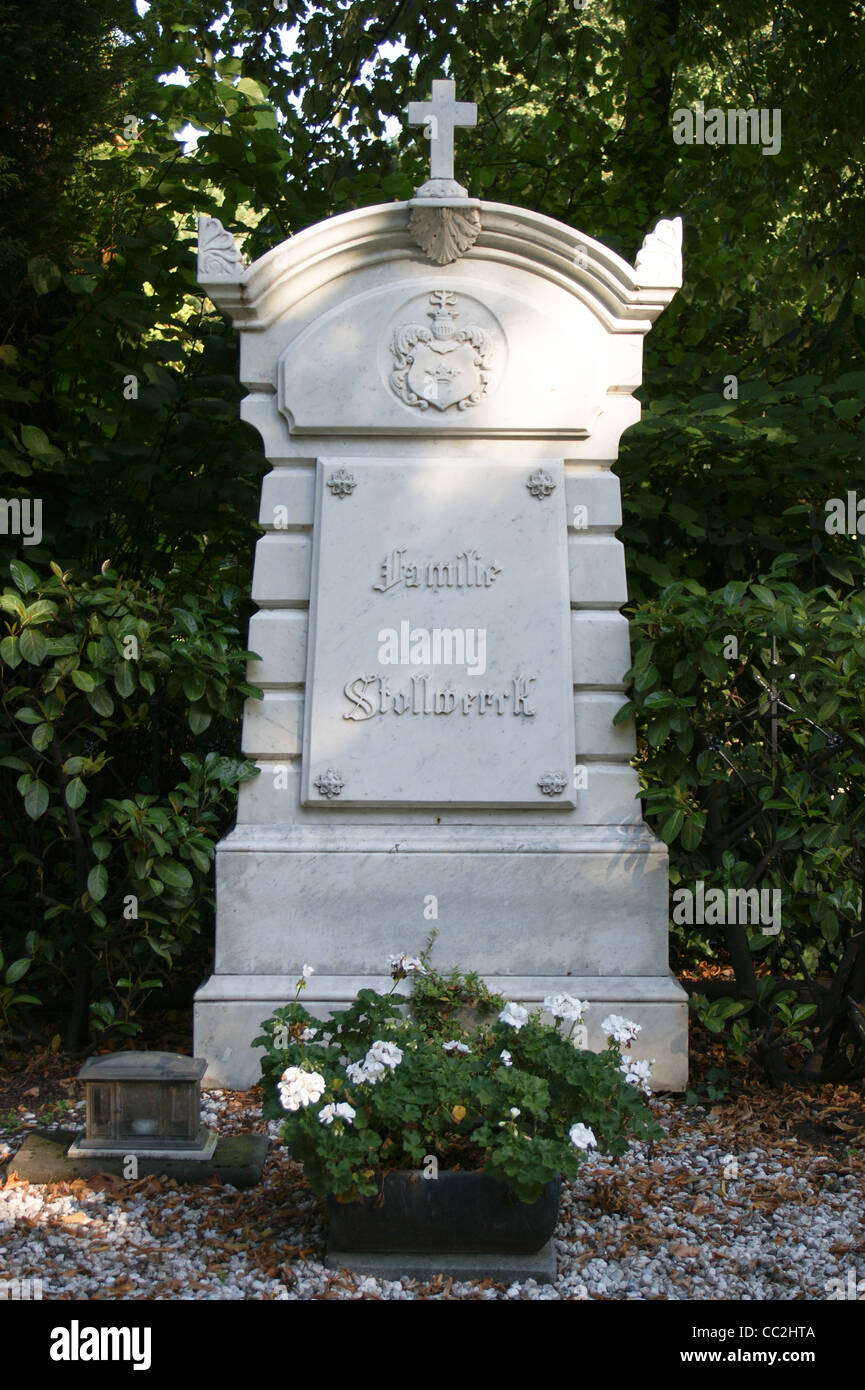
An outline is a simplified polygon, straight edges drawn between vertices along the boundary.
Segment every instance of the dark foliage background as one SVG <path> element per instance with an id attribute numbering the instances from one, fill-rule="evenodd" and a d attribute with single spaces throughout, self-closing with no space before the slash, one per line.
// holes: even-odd
<path id="1" fill-rule="evenodd" d="M 7 1029 L 39 1028 L 40 1010 L 22 991 L 56 1014 L 76 987 L 57 962 L 78 959 L 77 1004 L 66 1010 L 68 1039 L 83 1042 L 90 1026 L 131 1026 L 151 975 L 135 954 L 154 931 L 170 954 L 160 981 L 205 970 L 211 888 L 204 868 L 180 894 L 197 930 L 168 943 L 172 923 L 119 922 L 86 888 L 106 799 L 152 797 L 184 839 L 167 794 L 185 778 L 183 758 L 236 752 L 250 565 L 263 460 L 257 437 L 239 421 L 235 337 L 194 283 L 195 216 L 217 214 L 251 259 L 311 223 L 353 207 L 409 196 L 424 177 L 426 151 L 417 131 L 386 126 L 446 70 L 479 109 L 478 125 L 458 138 L 457 173 L 476 196 L 528 205 L 601 239 L 631 261 L 657 216 L 684 216 L 685 285 L 647 340 L 642 422 L 623 438 L 620 460 L 634 643 L 633 699 L 648 817 L 671 847 L 673 881 L 782 888 L 784 930 L 768 941 L 758 929 L 674 929 L 674 955 L 706 1023 L 779 1077 L 861 1075 L 865 1046 L 862 886 L 862 667 L 865 633 L 861 536 L 826 531 L 826 501 L 861 486 L 864 373 L 862 12 L 837 0 L 712 4 L 694 0 L 501 0 L 215 4 L 186 0 L 0 3 L 0 369 L 0 455 L 5 499 L 43 498 L 43 541 L 29 548 L 1 535 L 6 560 L 24 561 L 32 577 L 10 577 L 3 678 L 2 886 L 7 905 L 0 984 Z M 158 607 L 167 659 L 152 677 L 92 722 L 38 708 L 62 651 L 22 641 L 27 628 L 55 644 L 69 638 L 96 690 L 116 680 L 123 632 L 88 634 L 64 583 L 103 597 L 120 622 Z M 672 112 L 697 105 L 779 110 L 782 148 L 674 144 Z M 222 633 L 228 644 L 207 690 L 175 678 L 193 607 L 201 641 Z M 90 805 L 68 808 L 64 760 L 102 751 L 112 762 L 80 773 Z M 130 872 L 121 820 L 110 831 L 109 904 Z M 235 781 L 227 774 L 204 837 L 212 843 L 232 818 Z M 25 707 L 52 726 L 60 764 L 26 723 Z M 68 810 L 80 810 L 85 863 L 76 869 Z"/>

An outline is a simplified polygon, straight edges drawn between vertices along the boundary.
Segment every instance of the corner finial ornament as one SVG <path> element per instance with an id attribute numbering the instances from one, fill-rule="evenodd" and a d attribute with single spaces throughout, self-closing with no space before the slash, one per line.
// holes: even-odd
<path id="1" fill-rule="evenodd" d="M 683 226 L 681 216 L 670 219 L 660 219 L 653 230 L 646 235 L 635 260 L 636 282 L 642 287 L 679 288 L 682 283 L 682 252 Z"/>
<path id="2" fill-rule="evenodd" d="M 198 243 L 197 276 L 199 282 L 218 280 L 235 281 L 240 279 L 246 268 L 232 235 L 217 218 L 200 216 L 198 220 Z"/>

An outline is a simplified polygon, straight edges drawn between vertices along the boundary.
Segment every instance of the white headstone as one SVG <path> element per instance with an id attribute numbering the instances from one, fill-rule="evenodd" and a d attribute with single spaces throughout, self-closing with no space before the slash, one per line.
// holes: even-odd
<path id="1" fill-rule="evenodd" d="M 271 1011 L 291 998 L 303 963 L 317 967 L 304 1003 L 322 1015 L 364 986 L 385 987 L 388 955 L 421 948 L 433 923 L 438 927 L 437 960 L 480 971 L 505 996 L 533 1006 L 560 990 L 590 1000 L 586 1045 L 602 1047 L 601 1020 L 614 1011 L 643 1025 L 632 1055 L 655 1059 L 654 1084 L 681 1089 L 687 1076 L 687 998 L 668 971 L 668 853 L 640 818 L 632 726 L 613 724 L 630 660 L 627 623 L 618 610 L 626 599 L 619 484 L 611 468 L 622 432 L 639 418 L 642 340 L 681 282 L 681 223 L 664 221 L 645 241 L 635 268 L 583 233 L 529 210 L 470 199 L 453 179 L 453 127 L 474 122 L 472 104 L 456 102 L 452 83 L 435 83 L 432 103 L 411 103 L 410 121 L 434 117 L 432 178 L 415 199 L 346 213 L 305 230 L 245 268 L 219 223 L 203 218 L 198 280 L 241 332 L 242 416 L 259 429 L 272 469 L 263 482 L 249 646 L 261 655 L 248 674 L 265 692 L 246 706 L 242 746 L 262 772 L 241 788 L 237 826 L 218 846 L 215 972 L 195 997 L 195 1053 L 208 1059 L 207 1083 L 246 1087 L 259 1077 L 250 1041 Z"/>

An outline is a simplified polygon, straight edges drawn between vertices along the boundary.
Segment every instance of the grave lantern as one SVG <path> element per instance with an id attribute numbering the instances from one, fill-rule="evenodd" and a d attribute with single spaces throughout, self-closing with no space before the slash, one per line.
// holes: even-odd
<path id="1" fill-rule="evenodd" d="M 200 1124 L 200 1084 L 206 1060 L 167 1052 L 119 1052 L 89 1059 L 78 1072 L 86 1087 L 86 1129 L 68 1150 L 72 1157 L 129 1155 L 210 1159 L 216 1146 L 216 1133 Z"/>

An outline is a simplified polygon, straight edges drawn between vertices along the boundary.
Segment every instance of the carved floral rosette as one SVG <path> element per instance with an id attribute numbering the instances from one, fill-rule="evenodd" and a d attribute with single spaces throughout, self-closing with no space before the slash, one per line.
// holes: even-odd
<path id="1" fill-rule="evenodd" d="M 556 483 L 545 470 L 539 469 L 530 475 L 526 485 L 528 489 L 535 498 L 542 500 L 549 496 L 556 489 Z"/>
<path id="2" fill-rule="evenodd" d="M 562 794 L 565 790 L 568 784 L 567 774 L 563 772 L 545 772 L 538 780 L 537 785 L 543 794 L 550 797 Z"/>
<path id="3" fill-rule="evenodd" d="M 319 775 L 315 780 L 314 784 L 320 795 L 329 800 L 339 796 L 344 788 L 345 782 L 341 775 L 332 768 L 328 768 L 325 773 Z"/>
<path id="4" fill-rule="evenodd" d="M 348 471 L 342 468 L 330 474 L 327 480 L 327 485 L 334 497 L 343 498 L 351 495 L 357 484 L 354 475 Z"/>

